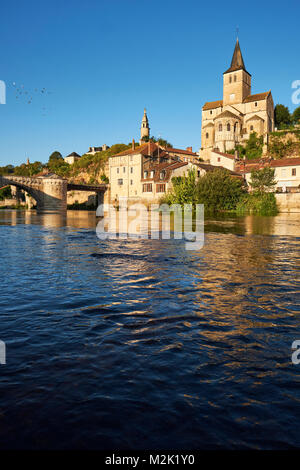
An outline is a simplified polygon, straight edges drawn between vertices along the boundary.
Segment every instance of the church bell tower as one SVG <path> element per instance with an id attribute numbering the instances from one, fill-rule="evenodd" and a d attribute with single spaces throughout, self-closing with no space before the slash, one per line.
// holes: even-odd
<path id="1" fill-rule="evenodd" d="M 146 111 L 146 107 L 144 110 L 144 114 L 142 119 L 141 128 L 141 136 L 140 143 L 143 143 L 145 137 L 149 139 L 150 135 L 150 129 L 147 115 Z"/>
<path id="2" fill-rule="evenodd" d="M 239 103 L 243 103 L 244 99 L 251 94 L 251 76 L 246 70 L 240 47 L 238 38 L 237 39 L 231 63 L 230 68 L 224 72 L 223 77 L 223 106 L 228 105 L 233 105 Z"/>

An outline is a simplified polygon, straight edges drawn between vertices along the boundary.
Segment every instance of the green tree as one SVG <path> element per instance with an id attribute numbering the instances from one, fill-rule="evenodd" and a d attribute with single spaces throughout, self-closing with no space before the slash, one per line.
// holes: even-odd
<path id="1" fill-rule="evenodd" d="M 173 145 L 165 139 L 161 138 L 158 138 L 158 140 L 155 136 L 151 136 L 150 138 L 145 136 L 142 140 L 145 142 L 149 142 L 150 141 L 156 143 L 157 143 L 163 147 L 168 148 L 173 148 Z"/>
<path id="2" fill-rule="evenodd" d="M 48 163 L 52 163 L 63 160 L 63 158 L 60 152 L 56 151 L 54 151 L 50 156 L 48 162 Z"/>
<path id="3" fill-rule="evenodd" d="M 250 184 L 254 192 L 255 193 L 259 194 L 263 194 L 269 192 L 271 192 L 275 185 L 276 185 L 275 176 L 275 169 L 267 167 L 264 168 L 260 170 L 253 170 L 251 173 L 251 177 Z"/>
<path id="4" fill-rule="evenodd" d="M 256 159 L 261 157 L 262 156 L 263 148 L 263 136 L 257 137 L 257 133 L 256 132 L 252 132 L 249 137 L 248 141 L 247 141 L 244 149 L 245 150 L 240 152 L 240 155 L 246 155 L 247 160 L 248 159 Z"/>
<path id="5" fill-rule="evenodd" d="M 245 192 L 245 188 L 243 180 L 236 177 L 232 177 L 229 171 L 225 169 L 216 169 L 216 170 L 206 173 L 203 177 L 199 178 L 196 189 L 196 202 L 204 204 L 205 212 L 213 212 L 229 210 L 234 210 L 240 198 Z"/>
<path id="6" fill-rule="evenodd" d="M 275 126 L 280 129 L 283 129 L 291 124 L 292 120 L 289 109 L 285 106 L 281 104 L 277 104 L 274 111 L 275 113 Z"/>
<path id="7" fill-rule="evenodd" d="M 294 124 L 299 124 L 300 122 L 300 107 L 299 107 L 295 109 L 293 113 L 292 118 Z"/>
<path id="8" fill-rule="evenodd" d="M 12 197 L 11 191 L 11 187 L 10 186 L 6 186 L 8 187 L 5 187 L 1 189 L 0 190 L 0 200 L 8 199 Z"/>

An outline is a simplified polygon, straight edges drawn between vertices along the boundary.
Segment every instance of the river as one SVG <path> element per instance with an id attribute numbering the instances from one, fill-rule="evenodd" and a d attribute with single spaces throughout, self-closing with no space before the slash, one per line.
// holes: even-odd
<path id="1" fill-rule="evenodd" d="M 203 249 L 186 251 L 184 240 L 113 239 L 100 241 L 94 232 L 97 220 L 93 212 L 69 211 L 66 216 L 22 211 L 0 210 L 0 286 L 0 339 L 6 343 L 6 364 L 0 364 L 0 448 L 49 449 L 284 449 L 300 446 L 298 426 L 300 409 L 300 365 L 292 364 L 292 342 L 300 339 L 300 283 L 299 268 L 300 214 L 281 214 L 275 217 L 229 217 L 205 220 L 205 243 Z"/>

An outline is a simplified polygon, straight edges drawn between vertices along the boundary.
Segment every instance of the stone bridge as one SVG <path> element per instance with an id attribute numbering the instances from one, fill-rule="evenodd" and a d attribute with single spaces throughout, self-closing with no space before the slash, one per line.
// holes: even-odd
<path id="1" fill-rule="evenodd" d="M 93 185 L 87 185 L 68 183 L 68 181 L 54 174 L 46 174 L 46 175 L 34 177 L 16 176 L 14 175 L 0 176 L 0 188 L 7 186 L 14 186 L 28 193 L 36 202 L 38 211 L 47 211 L 54 212 L 67 210 L 67 191 L 73 190 L 86 191 L 92 191 L 97 193 L 102 198 L 98 201 L 103 202 L 103 195 L 107 188 L 107 184 Z"/>

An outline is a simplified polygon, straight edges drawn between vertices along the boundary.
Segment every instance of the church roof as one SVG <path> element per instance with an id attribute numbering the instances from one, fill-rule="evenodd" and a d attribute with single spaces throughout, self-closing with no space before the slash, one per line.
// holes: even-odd
<path id="1" fill-rule="evenodd" d="M 264 100 L 268 97 L 271 92 L 272 91 L 268 91 L 268 92 L 261 93 L 247 96 L 244 100 L 243 102 L 245 103 L 257 101 Z"/>
<path id="2" fill-rule="evenodd" d="M 206 102 L 203 107 L 202 109 L 205 110 L 216 109 L 214 108 L 222 107 L 223 105 L 223 100 L 217 100 L 219 101 Z"/>
<path id="3" fill-rule="evenodd" d="M 246 69 L 245 66 L 238 39 L 237 39 L 233 55 L 230 68 L 223 73 L 235 72 L 233 71 L 243 70 L 249 74 Z"/>
<path id="4" fill-rule="evenodd" d="M 237 115 L 228 110 L 226 110 L 216 116 L 214 119 L 215 120 L 220 119 L 218 118 L 233 117 L 240 120 L 241 119 L 240 116 Z"/>

